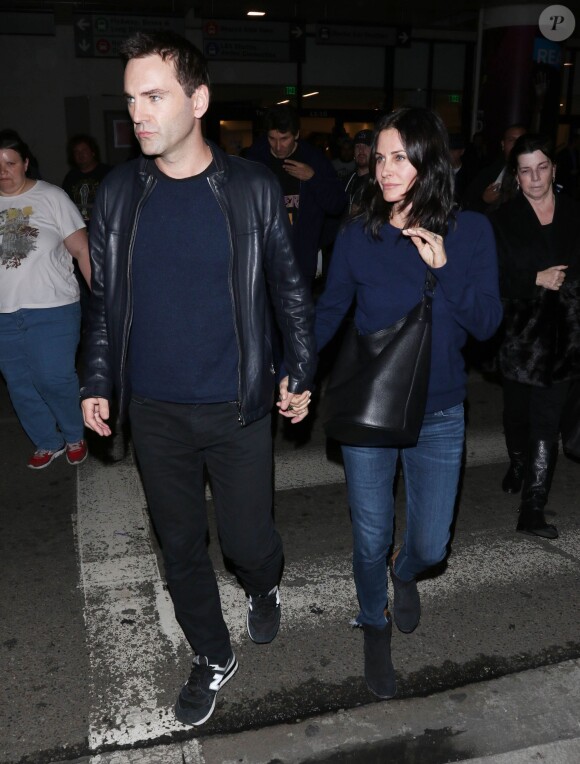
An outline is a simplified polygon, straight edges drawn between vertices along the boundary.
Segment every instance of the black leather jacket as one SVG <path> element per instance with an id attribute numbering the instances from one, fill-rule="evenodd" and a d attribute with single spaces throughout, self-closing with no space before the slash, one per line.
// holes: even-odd
<path id="1" fill-rule="evenodd" d="M 247 424 L 267 414 L 273 406 L 275 382 L 271 343 L 271 319 L 272 309 L 284 339 L 284 362 L 289 375 L 289 391 L 298 393 L 311 388 L 316 364 L 316 350 L 312 331 L 313 309 L 310 293 L 297 267 L 290 241 L 289 223 L 278 184 L 271 172 L 259 164 L 227 155 L 214 145 L 210 144 L 216 170 L 208 176 L 208 182 L 223 212 L 231 246 L 230 287 L 239 352 L 238 406 L 241 424 Z M 132 254 L 140 212 L 156 182 L 151 170 L 151 160 L 143 157 L 115 168 L 101 183 L 92 213 L 90 233 L 92 284 L 88 326 L 84 339 L 84 370 L 81 397 L 102 397 L 109 400 L 116 394 L 121 418 L 125 415 L 130 394 L 126 365 L 132 318 Z"/>

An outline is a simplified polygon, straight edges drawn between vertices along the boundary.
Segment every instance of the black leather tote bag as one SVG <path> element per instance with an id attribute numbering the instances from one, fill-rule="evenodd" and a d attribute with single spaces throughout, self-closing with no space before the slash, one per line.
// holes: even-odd
<path id="1" fill-rule="evenodd" d="M 347 331 L 329 380 L 323 399 L 322 418 L 326 434 L 342 443 L 361 446 L 408 447 L 417 443 L 425 412 L 431 360 L 432 304 L 435 280 L 429 272 L 422 300 L 405 316 L 391 326 L 369 335 L 360 335 L 353 324 Z"/>

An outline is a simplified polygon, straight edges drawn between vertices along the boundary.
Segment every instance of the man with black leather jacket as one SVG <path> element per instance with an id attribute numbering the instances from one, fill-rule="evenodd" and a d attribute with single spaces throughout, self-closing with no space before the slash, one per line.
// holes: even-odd
<path id="1" fill-rule="evenodd" d="M 126 63 L 124 84 L 129 113 L 144 156 L 114 169 L 100 185 L 91 223 L 92 292 L 85 346 L 85 376 L 81 394 L 85 424 L 100 435 L 109 435 L 109 401 L 117 395 L 121 417 L 128 411 L 149 508 L 162 546 L 167 582 L 179 622 L 195 654 L 191 675 L 178 696 L 174 713 L 181 722 L 199 726 L 213 714 L 218 690 L 233 676 L 238 666 L 222 614 L 217 583 L 206 545 L 207 522 L 203 476 L 208 469 L 222 550 L 232 563 L 248 597 L 247 629 L 252 640 L 263 644 L 275 638 L 280 620 L 279 584 L 283 561 L 282 544 L 272 520 L 272 446 L 270 415 L 274 401 L 275 376 L 270 345 L 272 312 L 284 336 L 286 377 L 280 384 L 279 412 L 296 424 L 307 415 L 315 363 L 311 297 L 294 259 L 287 216 L 275 177 L 264 167 L 223 153 L 203 139 L 200 122 L 209 105 L 208 69 L 200 52 L 183 37 L 165 32 L 153 34 L 137 33 L 123 44 L 121 54 Z"/>

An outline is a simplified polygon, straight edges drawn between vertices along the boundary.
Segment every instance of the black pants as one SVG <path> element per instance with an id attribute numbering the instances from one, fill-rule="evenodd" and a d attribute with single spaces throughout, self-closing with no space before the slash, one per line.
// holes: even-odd
<path id="1" fill-rule="evenodd" d="M 269 415 L 245 427 L 240 426 L 236 403 L 186 405 L 154 401 L 134 396 L 129 407 L 134 444 L 141 471 L 150 512 L 162 546 L 166 577 L 177 619 L 194 651 L 209 658 L 210 662 L 225 663 L 231 653 L 229 634 L 223 618 L 217 582 L 207 547 L 208 522 L 203 477 L 205 464 L 210 479 L 222 552 L 231 562 L 246 592 L 252 595 L 264 594 L 280 582 L 283 560 L 282 543 L 272 521 L 272 441 Z"/>
<path id="2" fill-rule="evenodd" d="M 503 386 L 504 411 L 503 415 L 506 434 L 510 433 L 514 443 L 519 445 L 519 450 L 525 451 L 528 441 L 536 441 L 543 440 L 551 442 L 558 442 L 562 413 L 570 383 L 566 382 L 555 384 L 547 388 L 530 385 L 504 379 Z"/>

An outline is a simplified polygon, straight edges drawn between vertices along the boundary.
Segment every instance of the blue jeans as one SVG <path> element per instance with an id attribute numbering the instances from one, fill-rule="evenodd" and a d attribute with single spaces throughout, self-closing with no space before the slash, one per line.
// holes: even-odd
<path id="1" fill-rule="evenodd" d="M 80 335 L 80 303 L 76 303 L 54 308 L 23 309 L 10 313 L 0 313 L 0 370 L 6 381 L 11 400 L 17 415 L 25 431 L 37 449 L 55 450 L 61 448 L 64 442 L 73 443 L 82 439 L 84 430 L 79 397 L 79 385 L 75 365 L 75 357 Z"/>
<path id="2" fill-rule="evenodd" d="M 393 541 L 394 507 L 393 485 L 399 453 L 405 482 L 407 525 L 402 547 L 396 559 L 395 573 L 404 581 L 413 580 L 422 572 L 444 559 L 447 551 L 461 466 L 464 441 L 464 420 L 463 403 L 451 408 L 425 415 L 417 446 L 399 450 L 395 448 L 368 448 L 353 446 L 342 446 L 353 531 L 353 571 L 360 608 L 358 622 L 382 628 L 385 623 L 384 611 L 388 604 L 387 583 L 387 555 Z"/>

